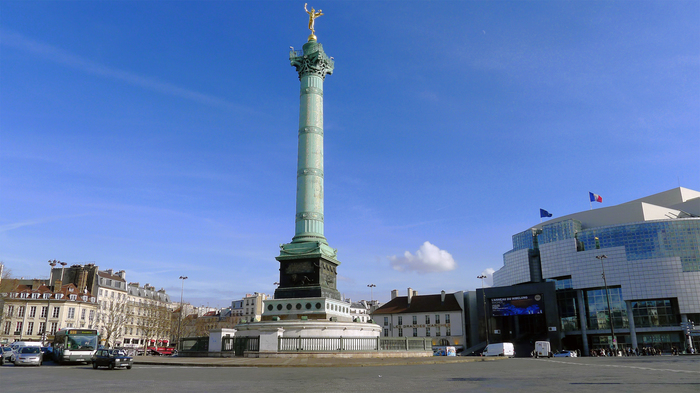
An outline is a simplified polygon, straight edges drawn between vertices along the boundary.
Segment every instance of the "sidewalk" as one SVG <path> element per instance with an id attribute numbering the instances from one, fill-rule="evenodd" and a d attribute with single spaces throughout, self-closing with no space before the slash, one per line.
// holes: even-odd
<path id="1" fill-rule="evenodd" d="M 436 364 L 465 363 L 487 361 L 495 361 L 506 358 L 492 357 L 443 357 L 389 358 L 270 358 L 252 358 L 234 357 L 230 358 L 214 357 L 181 357 L 159 356 L 135 356 L 133 364 L 143 365 L 214 367 L 357 367 L 390 366 Z"/>

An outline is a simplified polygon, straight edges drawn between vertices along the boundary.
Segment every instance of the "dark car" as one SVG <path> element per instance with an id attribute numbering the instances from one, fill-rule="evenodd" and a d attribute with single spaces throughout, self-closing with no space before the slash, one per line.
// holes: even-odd
<path id="1" fill-rule="evenodd" d="M 133 358 L 126 355 L 124 351 L 120 349 L 101 349 L 96 351 L 95 355 L 93 355 L 92 361 L 93 369 L 97 369 L 99 367 L 108 367 L 109 369 L 120 368 L 124 367 L 131 370 L 133 363 Z"/>
<path id="2" fill-rule="evenodd" d="M 53 348 L 51 347 L 41 347 L 41 351 L 43 355 L 43 361 L 52 360 L 53 358 Z"/>

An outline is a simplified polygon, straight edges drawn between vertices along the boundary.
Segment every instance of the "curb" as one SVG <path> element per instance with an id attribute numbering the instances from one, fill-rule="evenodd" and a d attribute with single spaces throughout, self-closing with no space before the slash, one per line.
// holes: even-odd
<path id="1" fill-rule="evenodd" d="M 455 359 L 438 359 L 432 358 L 404 360 L 394 359 L 386 361 L 375 362 L 353 361 L 353 359 L 338 359 L 338 361 L 312 362 L 313 363 L 301 362 L 288 362 L 291 358 L 279 363 L 262 361 L 258 359 L 253 360 L 237 363 L 213 362 L 176 362 L 162 361 L 134 360 L 134 365 L 149 365 L 195 367 L 236 367 L 275 368 L 318 367 L 366 367 L 389 366 L 426 365 L 445 364 L 466 363 L 505 360 L 506 358 L 495 357 L 487 358 L 473 357 L 475 358 Z"/>

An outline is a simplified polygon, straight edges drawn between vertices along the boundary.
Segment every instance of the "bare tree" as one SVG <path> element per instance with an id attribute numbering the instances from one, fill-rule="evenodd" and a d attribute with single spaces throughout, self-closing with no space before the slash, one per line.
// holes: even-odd
<path id="1" fill-rule="evenodd" d="M 132 309 L 129 305 L 126 296 L 115 298 L 103 298 L 100 303 L 97 314 L 97 323 L 100 327 L 100 333 L 107 347 L 111 347 L 115 345 L 116 341 L 124 335 L 127 321 L 133 314 Z"/>
<path id="2" fill-rule="evenodd" d="M 171 331 L 171 313 L 163 303 L 151 300 L 143 304 L 141 308 L 141 314 L 139 327 L 143 338 L 144 338 L 144 353 L 146 353 L 148 345 L 151 340 L 157 342 L 166 338 Z"/>
<path id="3" fill-rule="evenodd" d="M 5 304 L 5 298 L 9 296 L 10 293 L 16 290 L 19 284 L 18 280 L 12 277 L 11 269 L 7 268 L 4 262 L 0 262 L 0 327 L 4 319 L 5 311 L 4 302 Z"/>

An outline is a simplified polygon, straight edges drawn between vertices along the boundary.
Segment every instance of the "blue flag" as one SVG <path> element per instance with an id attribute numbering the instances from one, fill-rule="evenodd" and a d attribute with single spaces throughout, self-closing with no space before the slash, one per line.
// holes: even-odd
<path id="1" fill-rule="evenodd" d="M 541 218 L 546 217 L 552 217 L 552 214 L 545 210 L 544 209 L 540 209 L 540 216 Z"/>

